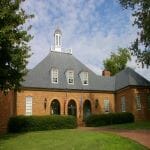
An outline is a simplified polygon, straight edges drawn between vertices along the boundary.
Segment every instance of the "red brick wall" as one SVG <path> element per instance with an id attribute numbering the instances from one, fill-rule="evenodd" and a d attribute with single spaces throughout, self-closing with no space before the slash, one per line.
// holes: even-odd
<path id="1" fill-rule="evenodd" d="M 21 90 L 21 92 L 16 93 L 16 97 L 13 91 L 9 92 L 6 96 L 0 92 L 0 133 L 2 133 L 6 132 L 7 128 L 7 124 L 10 116 L 15 115 L 25 115 L 25 97 L 28 96 L 32 96 L 33 98 L 33 115 L 50 115 L 50 106 L 51 102 L 55 99 L 59 100 L 61 109 L 61 115 L 66 114 L 67 116 L 68 102 L 73 99 L 76 103 L 77 107 L 77 118 L 79 123 L 82 122 L 83 118 L 83 105 L 85 101 L 86 100 L 90 100 L 91 104 L 92 113 L 95 114 L 99 114 L 104 112 L 104 99 L 109 99 L 110 101 L 110 112 L 121 112 L 121 97 L 125 95 L 126 101 L 126 111 L 131 112 L 135 115 L 136 120 L 150 120 L 150 111 L 148 108 L 147 101 L 147 97 L 149 93 L 150 95 L 150 90 L 148 87 L 147 89 L 135 87 L 129 87 L 127 88 L 116 92 L 116 94 L 108 92 L 109 93 L 103 92 L 93 92 L 93 93 L 77 91 L 68 91 L 70 92 L 57 91 L 57 92 L 45 90 L 34 90 L 30 89 L 26 90 Z M 142 107 L 141 111 L 136 109 L 136 104 L 135 97 L 137 94 L 141 96 Z M 44 107 L 44 103 L 45 97 L 47 100 L 47 107 L 45 111 Z M 99 104 L 96 109 L 95 105 L 95 101 L 98 100 L 98 104 Z M 82 96 L 82 109 L 80 109 L 80 102 Z"/>
<path id="2" fill-rule="evenodd" d="M 52 100 L 56 99 L 60 102 L 61 112 L 60 112 L 63 116 L 63 114 L 67 114 L 68 104 L 69 100 L 73 100 L 76 102 L 77 108 L 77 118 L 79 122 L 82 122 L 83 118 L 83 105 L 85 100 L 90 100 L 91 104 L 92 113 L 99 114 L 99 113 L 103 113 L 104 107 L 104 99 L 106 99 L 106 98 L 110 100 L 110 111 L 113 112 L 115 111 L 114 100 L 114 94 L 112 93 L 98 93 L 78 92 L 76 91 L 72 92 L 72 91 L 65 93 L 67 92 L 59 92 L 61 91 L 55 92 L 46 90 L 42 91 L 38 90 L 23 90 L 19 93 L 17 93 L 17 115 L 25 115 L 25 98 L 28 96 L 32 96 L 33 100 L 32 105 L 33 103 L 32 109 L 33 115 L 50 115 L 50 105 L 52 101 Z M 45 97 L 47 100 L 47 108 L 45 111 L 44 107 L 44 103 Z M 95 108 L 95 100 L 98 99 L 98 102 L 99 104 L 97 108 Z M 80 109 L 80 102 L 82 96 L 82 109 Z M 64 109 L 65 107 L 65 111 Z"/>
<path id="3" fill-rule="evenodd" d="M 125 96 L 126 102 L 126 111 L 128 112 L 132 112 L 134 115 L 136 120 L 150 120 L 150 110 L 148 108 L 148 95 L 150 94 L 150 90 L 149 88 L 137 87 L 128 87 L 128 88 L 121 90 L 116 93 L 116 107 L 115 105 L 116 112 L 121 112 L 121 97 L 124 96 Z M 141 100 L 141 110 L 137 110 L 136 105 L 136 95 L 139 95 Z"/>
<path id="4" fill-rule="evenodd" d="M 10 117 L 11 116 L 15 113 L 14 106 L 15 108 L 15 105 L 14 92 L 12 91 L 10 92 L 6 95 L 2 94 L 2 92 L 0 92 L 0 134 L 3 133 L 5 133 L 7 130 L 7 124 Z"/>
<path id="5" fill-rule="evenodd" d="M 135 87 L 134 88 L 128 87 L 128 88 L 118 91 L 116 94 L 112 93 L 101 92 L 97 93 L 95 92 L 91 93 L 87 92 L 76 92 L 78 91 L 62 92 L 59 91 L 55 92 L 46 90 L 42 91 L 38 90 L 23 90 L 19 93 L 17 93 L 17 115 L 25 115 L 25 97 L 28 96 L 32 96 L 33 98 L 33 115 L 50 115 L 50 106 L 51 102 L 55 99 L 59 100 L 61 108 L 61 114 L 67 114 L 67 108 L 69 100 L 73 99 L 76 103 L 77 107 L 77 115 L 78 121 L 82 121 L 83 119 L 83 106 L 81 110 L 80 107 L 80 100 L 82 96 L 82 102 L 83 104 L 85 100 L 90 100 L 91 104 L 92 112 L 93 114 L 97 114 L 104 113 L 104 99 L 109 99 L 110 101 L 110 112 L 121 112 L 121 97 L 125 95 L 126 101 L 126 110 L 127 112 L 131 112 L 135 115 L 135 119 L 138 120 L 150 120 L 150 110 L 148 109 L 147 100 L 148 94 L 150 94 L 150 90 L 148 87 L 147 89 Z M 135 98 L 138 93 L 141 97 L 142 109 L 137 111 Z M 44 106 L 44 101 L 45 97 L 47 100 L 47 108 L 45 111 Z M 99 104 L 97 108 L 95 106 L 95 102 L 97 98 Z"/>

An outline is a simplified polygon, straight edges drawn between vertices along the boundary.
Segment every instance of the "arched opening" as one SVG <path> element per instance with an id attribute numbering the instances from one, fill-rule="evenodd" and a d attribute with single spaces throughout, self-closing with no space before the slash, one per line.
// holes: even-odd
<path id="1" fill-rule="evenodd" d="M 50 113 L 53 115 L 60 115 L 60 104 L 58 100 L 56 99 L 52 101 L 51 104 L 50 109 Z"/>
<path id="2" fill-rule="evenodd" d="M 70 100 L 68 104 L 68 115 L 76 116 L 77 111 L 75 110 L 77 110 L 76 106 L 76 102 L 74 100 Z"/>
<path id="3" fill-rule="evenodd" d="M 91 113 L 91 102 L 88 100 L 86 100 L 83 105 L 83 121 L 85 121 L 85 120 Z"/>

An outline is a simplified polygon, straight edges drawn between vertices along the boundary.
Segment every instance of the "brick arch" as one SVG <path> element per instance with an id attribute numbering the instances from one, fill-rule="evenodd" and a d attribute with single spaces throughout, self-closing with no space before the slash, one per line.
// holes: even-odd
<path id="1" fill-rule="evenodd" d="M 68 115 L 72 115 L 76 117 L 77 115 L 77 103 L 74 99 L 70 99 L 68 102 L 67 107 L 67 111 Z"/>
<path id="2" fill-rule="evenodd" d="M 61 104 L 59 100 L 57 99 L 53 99 L 52 101 L 51 99 L 50 106 L 50 114 L 53 115 L 60 115 L 61 113 Z"/>
<path id="3" fill-rule="evenodd" d="M 92 112 L 92 104 L 90 100 L 88 99 L 86 99 L 83 103 L 83 120 L 85 120 Z"/>

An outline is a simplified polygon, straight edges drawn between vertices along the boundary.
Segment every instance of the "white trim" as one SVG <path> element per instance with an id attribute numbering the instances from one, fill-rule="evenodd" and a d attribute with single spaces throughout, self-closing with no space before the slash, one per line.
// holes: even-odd
<path id="1" fill-rule="evenodd" d="M 55 33 L 54 38 L 54 51 L 61 52 L 62 38 L 61 34 L 57 33 Z"/>
<path id="2" fill-rule="evenodd" d="M 58 84 L 58 69 L 54 68 L 52 68 L 51 71 L 51 83 Z"/>
<path id="3" fill-rule="evenodd" d="M 81 72 L 80 75 L 81 81 L 83 86 L 84 85 L 88 85 L 89 81 L 88 83 L 88 72 Z"/>
<path id="4" fill-rule="evenodd" d="M 74 85 L 74 71 L 72 70 L 68 70 L 66 73 L 67 83 L 73 85 Z M 70 82 L 71 81 L 73 82 Z"/>
<path id="5" fill-rule="evenodd" d="M 32 115 L 32 97 L 31 96 L 27 96 L 25 99 L 25 115 L 29 116 Z"/>
<path id="6" fill-rule="evenodd" d="M 56 34 L 56 46 L 60 45 L 59 44 L 59 39 L 58 41 L 59 35 Z"/>
<path id="7" fill-rule="evenodd" d="M 106 113 L 110 112 L 110 101 L 107 99 L 105 99 L 104 102 L 104 112 Z"/>
<path id="8" fill-rule="evenodd" d="M 126 101 L 125 96 L 122 96 L 121 99 L 121 110 L 122 112 L 126 112 Z"/>
<path id="9" fill-rule="evenodd" d="M 135 97 L 136 103 L 136 108 L 137 110 L 141 110 L 141 100 L 140 95 L 138 95 Z"/>

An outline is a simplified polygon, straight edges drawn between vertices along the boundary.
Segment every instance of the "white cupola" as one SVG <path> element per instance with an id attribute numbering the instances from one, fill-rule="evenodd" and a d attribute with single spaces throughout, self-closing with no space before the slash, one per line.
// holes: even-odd
<path id="1" fill-rule="evenodd" d="M 61 52 L 62 40 L 62 33 L 60 29 L 58 28 L 57 28 L 54 33 L 54 51 Z"/>

